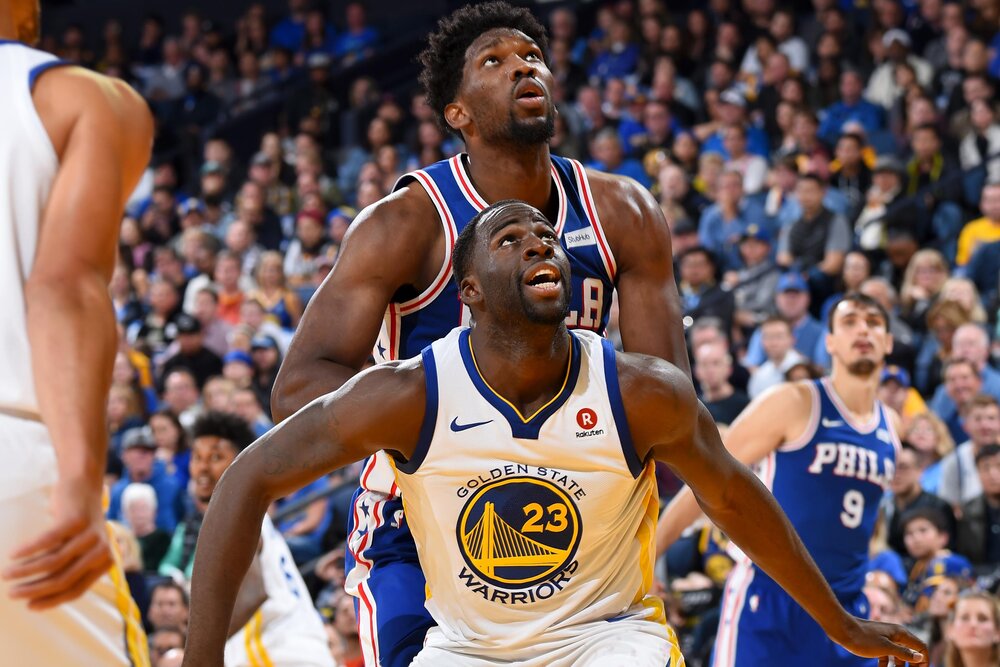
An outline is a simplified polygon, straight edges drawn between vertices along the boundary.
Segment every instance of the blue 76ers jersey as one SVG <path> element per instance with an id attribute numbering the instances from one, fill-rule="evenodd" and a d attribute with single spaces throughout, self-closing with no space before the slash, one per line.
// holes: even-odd
<path id="1" fill-rule="evenodd" d="M 800 439 L 786 444 L 774 451 L 759 464 L 759 476 L 773 493 L 833 590 L 838 595 L 854 594 L 862 589 L 867 568 L 869 541 L 873 532 L 881 499 L 893 476 L 899 443 L 884 406 L 877 402 L 871 421 L 867 424 L 856 424 L 828 380 L 822 379 L 809 384 L 814 397 L 810 425 Z M 761 570 L 754 577 L 770 580 Z"/>
<path id="2" fill-rule="evenodd" d="M 461 303 L 451 270 L 452 247 L 461 231 L 476 214 L 489 205 L 474 188 L 468 172 L 466 155 L 462 154 L 400 177 L 394 189 L 417 183 L 427 192 L 437 211 L 445 232 L 446 246 L 444 261 L 432 285 L 421 294 L 407 301 L 389 305 L 373 355 L 377 363 L 417 356 L 423 348 L 447 334 L 454 327 L 468 323 L 468 311 Z M 553 223 L 570 260 L 572 271 L 572 294 L 567 326 L 603 333 L 607 321 L 616 275 L 616 265 L 603 231 L 585 171 L 580 162 L 551 156 L 554 191 L 558 198 L 558 214 Z"/>

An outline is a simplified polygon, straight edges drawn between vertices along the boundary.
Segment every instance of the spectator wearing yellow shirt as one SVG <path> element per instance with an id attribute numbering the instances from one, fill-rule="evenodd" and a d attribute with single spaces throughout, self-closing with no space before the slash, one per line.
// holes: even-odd
<path id="1" fill-rule="evenodd" d="M 959 237 L 956 258 L 957 265 L 962 266 L 968 263 L 976 249 L 981 245 L 1000 240 L 1000 182 L 985 185 L 981 194 L 980 207 L 984 217 L 968 222 L 963 229 Z"/>

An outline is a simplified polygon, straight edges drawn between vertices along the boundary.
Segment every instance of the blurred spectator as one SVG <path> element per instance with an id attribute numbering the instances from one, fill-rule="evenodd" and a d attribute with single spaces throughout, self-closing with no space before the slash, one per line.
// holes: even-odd
<path id="1" fill-rule="evenodd" d="M 621 141 L 616 130 L 609 128 L 599 131 L 591 142 L 590 151 L 594 159 L 587 165 L 591 168 L 610 173 L 631 177 L 647 187 L 650 185 L 650 180 L 641 163 L 634 159 L 626 157 Z"/>
<path id="2" fill-rule="evenodd" d="M 945 667 L 985 667 L 1000 663 L 1000 603 L 995 596 L 979 591 L 971 591 L 960 596 L 955 605 L 947 631 L 947 643 L 945 661 Z"/>
<path id="3" fill-rule="evenodd" d="M 937 494 L 940 484 L 941 460 L 954 450 L 955 444 L 946 425 L 935 415 L 929 411 L 912 416 L 906 427 L 903 439 L 912 445 L 914 449 L 918 454 L 918 461 L 922 471 L 921 478 L 921 486 L 928 492 Z"/>
<path id="4" fill-rule="evenodd" d="M 189 480 L 188 463 L 190 456 L 190 451 L 188 447 L 186 433 L 177 416 L 168 408 L 164 408 L 150 415 L 149 425 L 156 448 L 156 458 L 164 464 L 168 473 L 176 478 L 181 489 L 186 489 Z"/>
<path id="5" fill-rule="evenodd" d="M 885 32 L 882 38 L 882 45 L 886 50 L 887 60 L 876 68 L 869 80 L 865 95 L 868 100 L 887 109 L 892 105 L 899 93 L 895 72 L 897 65 L 905 62 L 913 69 L 920 85 L 925 88 L 931 83 L 932 73 L 931 67 L 926 61 L 911 53 L 912 40 L 905 31 L 895 28 Z"/>
<path id="6" fill-rule="evenodd" d="M 182 312 L 175 320 L 176 334 L 175 338 L 178 345 L 177 352 L 163 363 L 162 375 L 166 376 L 176 369 L 186 369 L 190 371 L 198 384 L 199 388 L 203 387 L 209 377 L 220 374 L 222 370 L 222 363 L 219 356 L 205 347 L 203 334 L 200 321 L 194 317 Z"/>
<path id="7" fill-rule="evenodd" d="M 689 176 L 681 166 L 669 161 L 663 163 L 658 172 L 657 183 L 655 187 L 658 191 L 659 201 L 665 212 L 676 206 L 680 208 L 683 216 L 690 220 L 695 221 L 699 220 L 704 210 L 710 203 L 708 199 L 693 189 Z"/>
<path id="8" fill-rule="evenodd" d="M 900 291 L 901 313 L 905 320 L 915 332 L 922 334 L 927 331 L 926 316 L 930 306 L 934 304 L 949 272 L 946 260 L 937 250 L 923 249 L 918 251 L 911 257 L 904 274 Z"/>
<path id="9" fill-rule="evenodd" d="M 853 122 L 860 124 L 866 134 L 870 135 L 882 129 L 885 125 L 885 112 L 883 108 L 863 98 L 864 88 L 864 79 L 860 72 L 849 69 L 841 73 L 839 85 L 840 100 L 822 111 L 820 126 L 818 132 L 819 137 L 829 145 L 834 145 L 842 135 L 846 123 Z"/>
<path id="10" fill-rule="evenodd" d="M 194 376 L 187 368 L 177 368 L 165 375 L 163 382 L 163 404 L 177 415 L 182 425 L 188 429 L 201 411 L 200 398 L 200 392 Z"/>
<path id="11" fill-rule="evenodd" d="M 794 267 L 809 273 L 810 277 L 828 290 L 833 278 L 841 273 L 846 252 L 851 248 L 851 234 L 848 222 L 843 216 L 834 213 L 822 204 L 827 187 L 822 178 L 814 174 L 806 174 L 797 181 L 796 196 L 802 210 L 802 217 L 782 229 L 778 245 L 778 263 L 784 267 Z"/>
<path id="12" fill-rule="evenodd" d="M 195 292 L 193 305 L 191 312 L 200 325 L 204 347 L 219 357 L 224 356 L 228 350 L 228 337 L 232 327 L 218 317 L 219 296 L 211 286 L 207 286 Z"/>
<path id="13" fill-rule="evenodd" d="M 275 339 L 267 335 L 262 335 L 253 339 L 251 346 L 251 354 L 254 366 L 254 375 L 253 386 L 268 417 L 271 418 L 270 409 L 270 398 L 271 392 L 281 360 L 281 352 Z"/>
<path id="14" fill-rule="evenodd" d="M 316 264 L 319 258 L 331 251 L 322 215 L 318 211 L 306 209 L 300 212 L 296 219 L 296 235 L 290 243 L 283 259 L 283 271 L 290 286 L 297 287 L 309 282 L 316 270 Z"/>
<path id="15" fill-rule="evenodd" d="M 719 185 L 715 203 L 705 209 L 698 227 L 700 243 L 718 256 L 720 267 L 723 271 L 737 270 L 742 267 L 738 249 L 739 240 L 749 225 L 756 224 L 771 231 L 771 221 L 765 217 L 759 203 L 744 197 L 743 184 L 743 176 L 739 171 L 726 169 L 719 177 Z"/>
<path id="16" fill-rule="evenodd" d="M 856 220 L 865 204 L 868 191 L 872 184 L 872 172 L 866 160 L 866 150 L 871 151 L 866 145 L 864 137 L 851 131 L 840 135 L 835 142 L 835 159 L 830 163 L 831 178 L 830 185 L 845 197 L 847 205 L 846 215 L 850 221 Z"/>
<path id="17" fill-rule="evenodd" d="M 916 202 L 905 197 L 904 189 L 905 168 L 899 160 L 891 156 L 880 156 L 874 166 L 871 186 L 866 193 L 865 205 L 855 222 L 856 242 L 860 248 L 875 257 L 880 257 L 885 247 L 889 231 L 895 228 L 902 228 L 911 231 L 919 241 L 929 237 L 929 222 L 926 217 L 926 210 L 917 208 Z"/>
<path id="18" fill-rule="evenodd" d="M 893 364 L 888 364 L 882 370 L 878 392 L 878 399 L 886 406 L 893 410 L 902 417 L 904 421 L 927 412 L 927 406 L 920 394 L 911 385 L 909 375 L 905 369 Z M 919 472 L 923 472 L 927 462 L 921 461 L 919 466 Z"/>
<path id="19" fill-rule="evenodd" d="M 122 440 L 125 433 L 134 428 L 143 424 L 143 404 L 134 384 L 114 383 L 110 388 L 107 405 L 107 422 L 110 439 L 110 448 L 112 452 L 120 452 Z"/>
<path id="20" fill-rule="evenodd" d="M 636 73 L 639 64 L 640 50 L 639 46 L 633 41 L 630 26 L 624 19 L 614 17 L 610 21 L 607 33 L 595 53 L 588 72 L 592 82 L 596 81 L 602 83 L 611 78 L 625 78 Z"/>
<path id="21" fill-rule="evenodd" d="M 751 331 L 763 322 L 773 309 L 773 297 L 781 272 L 771 257 L 771 239 L 767 230 L 757 224 L 750 224 L 746 229 L 740 239 L 739 250 L 743 268 L 725 273 L 723 280 L 723 288 L 731 290 L 734 297 L 734 324 L 741 329 L 745 338 Z"/>
<path id="22" fill-rule="evenodd" d="M 825 350 L 825 331 L 822 325 L 809 313 L 810 295 L 807 282 L 799 273 L 787 272 L 780 277 L 776 287 L 775 302 L 777 315 L 788 323 L 792 332 L 795 349 L 806 359 L 814 360 L 819 349 Z M 761 365 L 767 357 L 774 359 L 777 355 L 768 355 L 762 343 L 762 329 L 758 328 L 749 341 L 746 355 L 743 360 L 744 365 L 752 368 Z"/>
<path id="23" fill-rule="evenodd" d="M 712 253 L 703 247 L 697 246 L 685 251 L 679 260 L 679 288 L 684 319 L 691 318 L 691 322 L 703 316 L 718 317 L 727 331 L 731 330 L 734 305 L 732 293 L 719 286 L 716 281 L 717 267 Z"/>
<path id="24" fill-rule="evenodd" d="M 211 411 L 232 413 L 232 401 L 236 387 L 234 380 L 217 375 L 210 378 L 204 385 L 203 398 L 203 406 L 206 411 Z"/>
<path id="25" fill-rule="evenodd" d="M 956 263 L 960 266 L 967 264 L 977 248 L 981 245 L 1000 240 L 1000 183 L 994 183 L 985 185 L 982 191 L 980 202 L 983 217 L 967 223 L 961 231 L 958 241 L 958 249 L 956 255 Z"/>
<path id="26" fill-rule="evenodd" d="M 172 626 L 164 626 L 150 634 L 148 641 L 151 663 L 151 667 L 165 667 L 166 663 L 165 659 L 168 653 L 183 650 L 186 640 L 186 634 L 181 628 Z"/>
<path id="27" fill-rule="evenodd" d="M 258 394 L 249 387 L 235 389 L 232 399 L 232 412 L 246 421 L 254 431 L 256 437 L 260 437 L 273 427 L 273 423 L 264 412 Z"/>
<path id="28" fill-rule="evenodd" d="M 729 157 L 723 142 L 723 128 L 730 125 L 737 124 L 746 128 L 746 148 L 749 153 L 764 156 L 769 155 L 769 143 L 766 134 L 758 127 L 748 124 L 746 116 L 747 101 L 743 93 L 734 88 L 730 88 L 720 93 L 717 105 L 718 120 L 703 127 L 700 138 L 703 142 L 703 152 L 713 151 L 720 153 L 725 157 Z"/>
<path id="29" fill-rule="evenodd" d="M 303 306 L 297 294 L 287 287 L 282 255 L 278 252 L 268 251 L 261 255 L 255 275 L 257 289 L 249 293 L 248 297 L 259 302 L 265 309 L 266 317 L 285 329 L 294 330 L 302 314 Z M 321 220 L 317 214 L 313 220 L 322 231 Z M 300 222 L 304 216 L 300 215 Z"/>
<path id="30" fill-rule="evenodd" d="M 951 575 L 968 580 L 971 576 L 971 565 L 965 557 L 951 552 L 947 548 L 949 537 L 947 519 L 937 510 L 926 506 L 909 510 L 901 519 L 901 523 L 907 552 L 910 562 L 909 582 L 902 598 L 918 612 L 926 610 L 933 592 L 940 580 L 941 575 Z"/>
<path id="31" fill-rule="evenodd" d="M 755 333 L 759 338 L 766 359 L 752 372 L 748 387 L 749 398 L 754 399 L 768 389 L 784 382 L 787 370 L 793 366 L 808 360 L 793 348 L 794 340 L 792 333 L 792 328 L 787 320 L 776 315 L 765 319 Z"/>
<path id="32" fill-rule="evenodd" d="M 309 5 L 308 0 L 288 0 L 288 15 L 275 25 L 270 34 L 270 43 L 296 53 L 300 49 L 305 33 L 306 11 Z"/>
<path id="33" fill-rule="evenodd" d="M 743 189 L 746 195 L 753 195 L 760 191 L 764 186 L 767 173 L 767 162 L 762 156 L 747 153 L 747 139 L 745 126 L 739 124 L 730 124 L 722 128 L 722 144 L 729 157 L 727 168 L 739 171 L 743 176 Z"/>
<path id="34" fill-rule="evenodd" d="M 918 452 L 909 443 L 904 443 L 903 447 L 897 452 L 895 473 L 890 483 L 892 495 L 884 500 L 882 507 L 888 530 L 888 546 L 898 553 L 904 554 L 907 550 L 904 540 L 904 531 L 903 518 L 917 508 L 930 508 L 939 513 L 945 520 L 947 528 L 946 532 L 950 541 L 954 538 L 956 531 L 955 518 L 950 505 L 938 496 L 928 492 L 921 487 L 920 478 L 921 470 Z"/>
<path id="35" fill-rule="evenodd" d="M 729 381 L 733 364 L 729 351 L 723 343 L 707 343 L 695 349 L 693 372 L 699 384 L 700 398 L 718 424 L 725 425 L 732 423 L 749 402 L 747 395 L 735 389 Z"/>
<path id="36" fill-rule="evenodd" d="M 156 445 L 149 428 L 135 428 L 128 432 L 123 439 L 121 456 L 125 467 L 122 477 L 111 489 L 107 517 L 111 520 L 122 520 L 122 494 L 131 483 L 145 483 L 153 488 L 157 496 L 156 526 L 169 532 L 173 530 L 177 522 L 177 512 L 182 490 L 172 476 L 168 474 L 162 462 L 155 458 Z"/>
<path id="37" fill-rule="evenodd" d="M 1000 439 L 1000 406 L 994 397 L 984 394 L 979 394 L 962 404 L 961 413 L 964 427 L 969 435 L 969 439 L 956 447 L 955 451 L 943 459 L 939 495 L 959 511 L 964 504 L 974 499 L 983 493 L 975 462 L 976 456 L 986 445 L 997 444 Z"/>
<path id="38" fill-rule="evenodd" d="M 985 180 L 989 183 L 1000 183 L 1000 156 L 1000 130 L 1000 125 L 997 121 L 995 111 L 988 100 L 978 99 L 970 104 L 970 116 L 971 130 L 962 138 L 959 151 L 962 170 L 970 170 L 985 164 Z"/>
<path id="39" fill-rule="evenodd" d="M 980 391 L 1000 400 L 1000 374 L 989 365 L 990 345 L 989 335 L 983 327 L 974 323 L 967 323 L 958 327 L 953 334 L 950 359 L 969 361 L 975 368 L 980 380 Z M 930 402 L 931 409 L 947 423 L 951 423 L 958 411 L 960 405 L 953 401 L 945 387 L 940 385 Z"/>
<path id="40" fill-rule="evenodd" d="M 335 56 L 340 59 L 343 65 L 350 65 L 371 55 L 379 39 L 379 34 L 377 30 L 367 25 L 364 5 L 360 2 L 349 2 L 345 8 L 346 30 L 337 37 L 335 43 Z"/>
<path id="41" fill-rule="evenodd" d="M 956 551 L 967 556 L 978 572 L 988 574 L 996 570 L 1000 564 L 1000 444 L 987 444 L 979 450 L 975 458 L 976 471 L 984 493 L 962 504 L 961 515 L 958 525 L 957 539 L 955 543 Z"/>
<path id="42" fill-rule="evenodd" d="M 144 94 L 147 98 L 157 102 L 174 100 L 182 96 L 185 91 L 185 70 L 187 63 L 186 58 L 179 40 L 169 36 L 162 42 L 162 61 L 157 65 L 151 68 L 146 79 Z"/>
<path id="43" fill-rule="evenodd" d="M 179 313 L 180 299 L 177 289 L 174 284 L 162 278 L 155 278 L 150 286 L 149 301 L 150 310 L 143 319 L 135 322 L 128 329 L 129 340 L 140 349 L 154 355 L 166 349 L 175 336 L 175 329 L 171 326 Z"/>
<path id="44" fill-rule="evenodd" d="M 170 543 L 170 533 L 156 525 L 158 501 L 155 489 L 147 483 L 132 483 L 125 487 L 121 495 L 122 519 L 138 541 L 143 569 L 148 572 L 156 572 L 160 561 L 166 553 Z"/>
<path id="45" fill-rule="evenodd" d="M 178 628 L 186 632 L 189 615 L 189 602 L 187 593 L 181 585 L 173 581 L 164 581 L 155 585 L 150 594 L 150 604 L 146 616 L 153 633 L 162 628 Z"/>

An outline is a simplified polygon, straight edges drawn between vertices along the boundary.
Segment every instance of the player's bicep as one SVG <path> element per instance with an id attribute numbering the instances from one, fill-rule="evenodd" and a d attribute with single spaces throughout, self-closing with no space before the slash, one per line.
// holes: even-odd
<path id="1" fill-rule="evenodd" d="M 789 433 L 798 435 L 805 427 L 800 416 L 809 414 L 808 397 L 803 395 L 803 388 L 793 384 L 784 384 L 770 390 L 747 406 L 727 430 L 725 441 L 726 449 L 738 460 L 747 465 L 756 464 L 784 442 L 791 440 Z"/>

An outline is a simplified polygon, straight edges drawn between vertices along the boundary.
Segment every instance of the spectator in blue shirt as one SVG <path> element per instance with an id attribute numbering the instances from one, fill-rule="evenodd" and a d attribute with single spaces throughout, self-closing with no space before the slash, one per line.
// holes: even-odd
<path id="1" fill-rule="evenodd" d="M 760 202 L 743 197 L 742 175 L 739 171 L 725 170 L 720 177 L 715 203 L 704 210 L 699 225 L 699 242 L 717 256 L 722 272 L 739 270 L 743 266 L 738 247 L 741 238 L 750 224 L 756 224 L 766 229 L 773 238 L 777 230 L 773 229 L 773 220 L 766 217 Z"/>
<path id="2" fill-rule="evenodd" d="M 746 149 L 748 153 L 767 157 L 770 152 L 770 143 L 766 133 L 760 128 L 748 122 L 746 118 L 747 99 L 738 89 L 730 88 L 722 91 L 717 105 L 719 118 L 718 128 L 706 138 L 702 147 L 702 152 L 718 152 L 728 159 L 729 155 L 724 145 L 723 138 L 724 129 L 729 125 L 738 124 L 746 127 Z"/>
<path id="3" fill-rule="evenodd" d="M 308 4 L 308 0 L 288 0 L 289 15 L 273 28 L 270 35 L 270 41 L 272 45 L 284 48 L 294 53 L 298 51 L 302 43 L 305 32 L 305 23 Z"/>
<path id="4" fill-rule="evenodd" d="M 617 131 L 613 128 L 606 128 L 597 134 L 591 144 L 591 154 L 595 159 L 587 165 L 595 169 L 609 173 L 633 178 L 647 188 L 651 185 L 651 180 L 639 161 L 631 158 L 626 158 L 622 143 Z"/>
<path id="5" fill-rule="evenodd" d="M 635 74 L 638 67 L 641 52 L 639 46 L 631 40 L 630 28 L 626 22 L 619 18 L 615 18 L 611 24 L 605 48 L 597 54 L 588 71 L 589 77 L 599 79 L 602 83 L 610 78 L 626 78 Z"/>
<path id="6" fill-rule="evenodd" d="M 885 124 L 885 113 L 882 107 L 863 99 L 864 81 L 861 74 L 855 70 L 848 69 L 841 74 L 839 86 L 841 100 L 829 106 L 821 112 L 821 120 L 818 135 L 828 146 L 834 146 L 842 132 L 845 124 L 849 122 L 858 122 L 864 129 L 866 134 L 870 135 L 882 129 Z"/>
<path id="7" fill-rule="evenodd" d="M 961 359 L 972 363 L 978 372 L 981 382 L 980 392 L 990 395 L 1000 400 L 1000 373 L 992 368 L 988 363 L 990 348 L 989 335 L 983 327 L 976 323 L 968 323 L 957 327 L 952 338 L 952 359 Z M 937 387 L 929 406 L 945 423 L 950 425 L 958 423 L 960 406 L 957 405 L 947 389 L 945 383 Z M 953 437 L 962 434 L 952 432 Z M 962 439 L 956 438 L 957 443 Z"/>
<path id="8" fill-rule="evenodd" d="M 346 18 L 347 30 L 336 38 L 335 56 L 341 60 L 342 64 L 349 65 L 370 56 L 379 38 L 377 30 L 366 25 L 366 20 L 364 6 L 359 2 L 352 2 L 346 6 Z"/>
<path id="9" fill-rule="evenodd" d="M 171 533 L 177 525 L 181 490 L 175 477 L 167 472 L 164 462 L 155 459 L 156 443 L 149 428 L 133 428 L 123 436 L 122 451 L 122 459 L 125 466 L 124 473 L 119 481 L 111 489 L 110 502 L 106 517 L 111 520 L 121 520 L 121 497 L 124 490 L 129 484 L 139 482 L 152 486 L 157 496 L 156 526 Z"/>
<path id="10" fill-rule="evenodd" d="M 815 359 L 817 349 L 824 345 L 825 331 L 822 325 L 809 314 L 810 296 L 807 283 L 800 273 L 789 272 L 782 275 L 778 282 L 775 302 L 777 313 L 790 323 L 795 341 L 794 347 L 800 353 L 810 359 Z M 764 363 L 766 358 L 759 328 L 751 337 L 743 364 L 749 367 L 757 367 Z"/>

